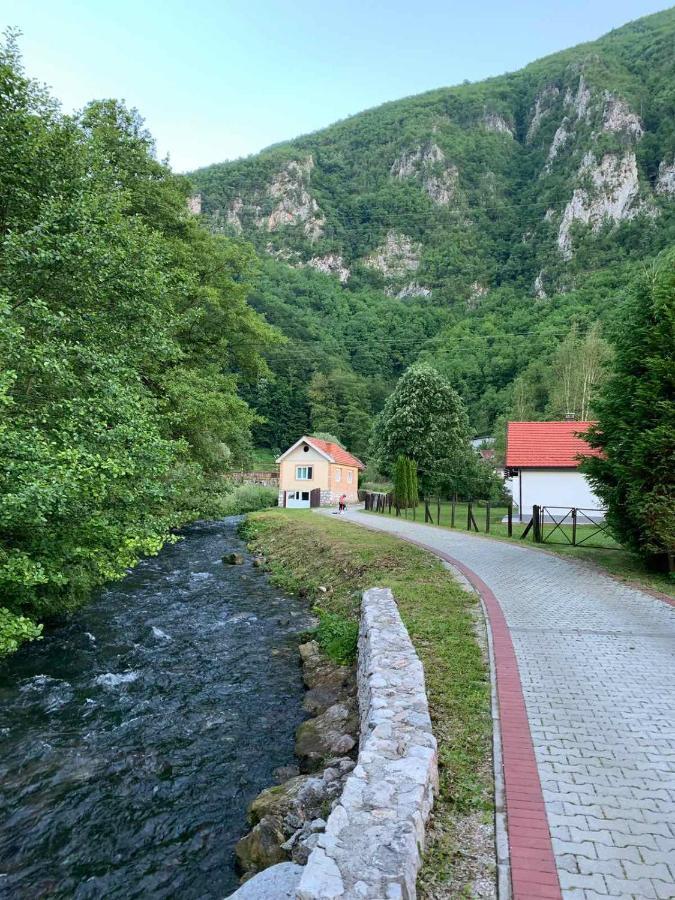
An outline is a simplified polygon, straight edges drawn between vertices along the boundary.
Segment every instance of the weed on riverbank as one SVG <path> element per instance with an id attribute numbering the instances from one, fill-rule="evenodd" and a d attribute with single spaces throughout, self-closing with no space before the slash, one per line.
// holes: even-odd
<path id="1" fill-rule="evenodd" d="M 372 586 L 389 587 L 395 595 L 402 617 L 424 666 L 434 731 L 439 745 L 440 792 L 428 828 L 427 848 L 419 882 L 419 896 L 427 900 L 465 896 L 488 897 L 494 880 L 494 854 L 492 838 L 493 789 L 491 747 L 490 688 L 485 656 L 476 638 L 475 621 L 477 597 L 464 591 L 438 559 L 422 550 L 390 536 L 366 531 L 343 521 L 302 511 L 275 510 L 252 514 L 247 520 L 242 533 L 267 559 L 273 580 L 285 591 L 305 593 L 319 607 L 321 623 L 318 637 L 327 653 L 340 660 L 354 655 L 361 591 Z"/>

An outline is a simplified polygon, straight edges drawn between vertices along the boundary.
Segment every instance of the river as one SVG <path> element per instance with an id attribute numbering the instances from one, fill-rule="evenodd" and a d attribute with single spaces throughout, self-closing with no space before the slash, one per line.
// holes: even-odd
<path id="1" fill-rule="evenodd" d="M 246 829 L 246 807 L 258 792 L 272 783 L 274 767 L 293 763 L 294 731 L 301 719 L 303 690 L 297 650 L 300 635 L 311 623 L 302 601 L 281 596 L 251 561 L 236 533 L 236 518 L 213 523 L 198 523 L 182 531 L 182 540 L 141 563 L 123 580 L 105 588 L 67 623 L 0 663 L 0 897 L 15 900 L 38 898 L 222 898 L 238 886 L 232 849 Z M 224 566 L 220 558 L 230 551 L 244 552 L 244 566 Z"/>

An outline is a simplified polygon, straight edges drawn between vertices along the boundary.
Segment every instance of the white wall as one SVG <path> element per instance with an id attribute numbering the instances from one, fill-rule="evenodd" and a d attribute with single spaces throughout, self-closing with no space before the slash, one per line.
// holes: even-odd
<path id="1" fill-rule="evenodd" d="M 602 503 L 593 493 L 585 475 L 574 469 L 521 469 L 519 477 L 514 477 L 507 482 L 515 504 L 520 502 L 520 489 L 519 478 L 522 480 L 522 508 L 521 513 L 524 518 L 531 515 L 533 505 L 552 507 L 574 507 L 598 510 L 602 508 Z"/>

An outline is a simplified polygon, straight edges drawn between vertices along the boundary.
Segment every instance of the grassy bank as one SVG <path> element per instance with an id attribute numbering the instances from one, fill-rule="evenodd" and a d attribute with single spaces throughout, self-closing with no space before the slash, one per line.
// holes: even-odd
<path id="1" fill-rule="evenodd" d="M 489 829 L 484 826 L 492 821 L 493 784 L 492 780 L 489 681 L 484 656 L 476 638 L 475 625 L 477 599 L 463 591 L 437 559 L 419 549 L 386 535 L 372 533 L 346 523 L 302 511 L 273 510 L 250 515 L 245 526 L 245 536 L 269 561 L 273 580 L 286 591 L 305 592 L 321 612 L 320 640 L 333 657 L 344 658 L 353 652 L 361 591 L 369 586 L 391 587 L 411 637 L 424 665 L 434 730 L 439 743 L 441 788 L 429 831 L 429 841 L 419 885 L 419 896 L 428 900 L 473 896 L 471 886 L 477 877 L 491 877 L 487 867 L 494 863 Z"/>
<path id="2" fill-rule="evenodd" d="M 577 541 L 589 541 L 580 545 L 572 546 L 572 525 L 565 524 L 554 533 L 555 524 L 546 522 L 543 533 L 556 541 L 534 545 L 531 532 L 522 542 L 520 538 L 528 523 L 513 520 L 512 537 L 508 537 L 508 525 L 500 520 L 507 514 L 507 507 L 493 507 L 490 512 L 489 537 L 516 542 L 529 548 L 545 550 L 591 563 L 605 570 L 616 577 L 675 597 L 675 579 L 668 574 L 650 571 L 637 555 L 625 549 L 608 534 L 596 534 L 595 526 L 577 525 Z M 467 531 L 467 503 L 457 502 L 455 512 L 455 529 Z M 481 536 L 486 534 L 486 507 L 473 504 L 472 511 Z M 440 527 L 452 528 L 452 514 L 450 501 L 442 501 L 440 511 Z M 414 512 L 415 520 L 422 523 L 425 517 L 423 503 Z M 430 508 L 434 525 L 437 525 L 437 505 L 432 501 Z M 412 520 L 414 511 L 409 509 L 406 516 Z M 376 513 L 371 515 L 389 515 L 389 513 Z M 400 513 L 405 518 L 405 510 Z"/>

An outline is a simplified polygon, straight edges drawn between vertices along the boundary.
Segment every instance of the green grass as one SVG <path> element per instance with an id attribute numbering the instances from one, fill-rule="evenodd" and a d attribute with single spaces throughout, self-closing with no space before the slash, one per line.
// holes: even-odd
<path id="1" fill-rule="evenodd" d="M 393 591 L 409 633 L 424 665 L 434 731 L 439 744 L 440 790 L 429 829 L 429 840 L 419 883 L 420 898 L 468 896 L 473 872 L 471 836 L 475 829 L 465 827 L 469 816 L 485 822 L 491 819 L 493 799 L 491 744 L 490 689 L 486 663 L 477 642 L 473 621 L 478 609 L 476 596 L 463 590 L 435 556 L 390 536 L 368 531 L 344 522 L 303 511 L 275 510 L 251 514 L 243 530 L 245 537 L 267 557 L 274 582 L 286 591 L 305 592 L 322 613 L 319 639 L 334 656 L 344 657 L 346 647 L 355 639 L 361 592 L 371 586 L 389 587 Z"/>
<path id="2" fill-rule="evenodd" d="M 276 471 L 276 454 L 271 450 L 267 448 L 257 448 L 252 451 L 251 458 L 251 471 Z"/>
<path id="3" fill-rule="evenodd" d="M 491 507 L 489 537 L 514 541 L 532 548 L 545 550 L 584 561 L 599 567 L 620 579 L 675 597 L 675 580 L 671 575 L 648 571 L 640 557 L 624 548 L 609 534 L 593 534 L 594 526 L 577 525 L 577 542 L 588 536 L 588 544 L 572 545 L 572 525 L 565 525 L 550 536 L 557 542 L 535 544 L 532 539 L 532 530 L 524 540 L 520 538 L 528 523 L 519 523 L 514 517 L 512 535 L 509 539 L 507 524 L 500 521 L 508 512 L 505 507 Z M 455 513 L 455 528 L 467 531 L 467 504 L 457 502 Z M 472 510 L 480 534 L 486 535 L 486 507 L 473 504 Z M 440 527 L 451 528 L 451 505 L 449 501 L 441 501 Z M 424 523 L 424 506 L 422 502 L 415 511 L 414 518 L 416 522 Z M 430 502 L 434 525 L 437 524 L 437 502 Z M 549 536 L 555 526 L 551 522 L 544 525 L 544 536 Z M 413 520 L 413 509 L 407 511 L 407 518 Z M 401 516 L 405 518 L 405 511 L 401 510 Z"/>

